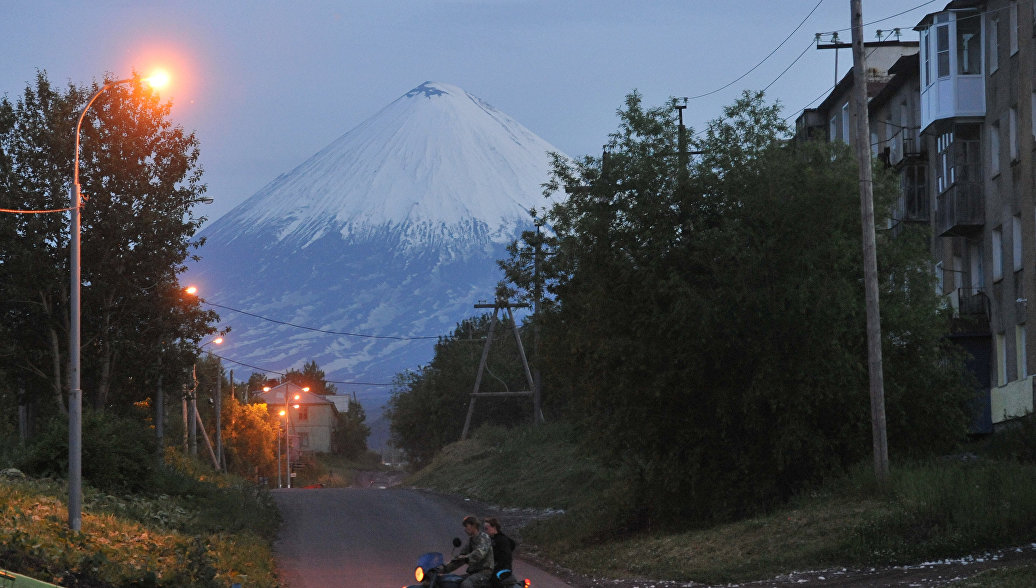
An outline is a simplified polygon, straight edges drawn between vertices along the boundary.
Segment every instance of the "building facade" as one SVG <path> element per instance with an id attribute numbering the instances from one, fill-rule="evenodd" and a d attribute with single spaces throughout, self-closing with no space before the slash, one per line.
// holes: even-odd
<path id="1" fill-rule="evenodd" d="M 1033 411 L 1036 346 L 1028 344 L 1036 335 L 1036 297 L 1036 250 L 1036 208 L 1033 169 L 1036 164 L 1036 95 L 1033 82 L 1036 70 L 1036 5 L 1033 0 L 955 1 L 928 15 L 915 27 L 919 38 L 914 51 L 904 50 L 890 66 L 887 57 L 867 66 L 871 149 L 900 176 L 901 192 L 896 209 L 890 213 L 889 226 L 893 231 L 907 223 L 927 223 L 931 229 L 931 247 L 938 289 L 955 316 L 952 337 L 971 354 L 968 369 L 978 381 L 974 432 L 989 432 L 1000 424 Z M 804 111 L 797 124 L 797 136 L 849 141 L 849 107 L 846 100 L 854 83 L 851 71 L 817 109 Z M 822 132 L 816 124 L 823 120 L 829 127 Z"/>
<path id="2" fill-rule="evenodd" d="M 332 448 L 333 433 L 336 427 L 338 412 L 334 403 L 326 397 L 309 392 L 308 389 L 291 382 L 286 382 L 265 390 L 260 395 L 261 401 L 265 403 L 270 414 L 277 416 L 286 427 L 291 451 L 291 459 L 296 462 L 307 453 L 329 453 Z"/>

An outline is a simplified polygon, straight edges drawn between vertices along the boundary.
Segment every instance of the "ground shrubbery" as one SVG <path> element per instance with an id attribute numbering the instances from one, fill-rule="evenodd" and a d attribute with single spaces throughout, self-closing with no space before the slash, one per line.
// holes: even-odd
<path id="1" fill-rule="evenodd" d="M 520 530 L 527 549 L 537 549 L 562 565 L 590 576 L 647 578 L 722 583 L 770 578 L 793 569 L 858 568 L 944 558 L 1028 544 L 1036 539 L 1036 463 L 1021 458 L 1036 445 L 1036 427 L 1031 419 L 988 440 L 970 443 L 965 454 L 908 462 L 894 459 L 890 483 L 883 491 L 877 487 L 869 462 L 858 465 L 846 475 L 830 479 L 795 496 L 789 503 L 755 516 L 717 525 L 655 527 L 647 531 L 637 529 L 642 506 L 634 499 L 633 484 L 617 465 L 590 461 L 565 422 L 523 429 L 482 428 L 466 441 L 447 446 L 430 465 L 410 478 L 409 483 L 505 506 L 527 506 L 563 508 L 562 514 L 535 521 Z M 1028 582 L 1036 578 L 1036 565 L 1023 574 Z"/>
<path id="2" fill-rule="evenodd" d="M 0 560 L 6 569 L 65 585 L 88 586 L 114 586 L 225 587 L 238 575 L 248 575 L 248 586 L 276 586 L 271 547 L 280 518 L 269 492 L 239 478 L 220 474 L 170 448 L 159 459 L 152 434 L 138 422 L 108 415 L 86 414 L 83 432 L 84 496 L 81 533 L 70 533 L 67 524 L 67 484 L 62 479 L 67 473 L 67 427 L 54 426 L 37 437 L 37 442 L 18 451 L 8 451 L 0 460 L 0 468 L 17 464 L 29 477 L 0 478 Z"/>
<path id="3" fill-rule="evenodd" d="M 159 465 L 156 441 L 153 431 L 140 421 L 107 413 L 88 411 L 84 415 L 82 426 L 82 474 L 85 482 L 96 488 L 111 492 L 155 492 Z M 39 435 L 16 462 L 16 466 L 28 475 L 36 477 L 66 477 L 68 472 L 68 421 L 56 419 Z"/>

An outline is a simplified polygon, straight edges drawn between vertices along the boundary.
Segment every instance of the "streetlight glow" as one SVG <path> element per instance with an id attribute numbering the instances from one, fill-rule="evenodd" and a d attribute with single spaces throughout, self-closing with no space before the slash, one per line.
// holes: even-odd
<path id="1" fill-rule="evenodd" d="M 184 293 L 191 295 L 196 295 L 198 290 L 199 289 L 195 286 L 191 285 L 184 289 Z"/>
<path id="2" fill-rule="evenodd" d="M 151 76 L 141 79 L 155 89 L 160 89 L 168 85 L 170 80 L 170 75 L 164 70 L 158 69 L 153 72 Z"/>

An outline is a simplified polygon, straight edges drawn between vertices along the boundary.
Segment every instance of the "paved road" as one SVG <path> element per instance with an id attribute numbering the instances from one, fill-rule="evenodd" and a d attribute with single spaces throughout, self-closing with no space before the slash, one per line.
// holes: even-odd
<path id="1" fill-rule="evenodd" d="M 283 518 L 283 524 L 275 545 L 276 564 L 283 585 L 289 588 L 392 588 L 412 583 L 414 567 L 419 554 L 430 551 L 443 551 L 449 559 L 452 538 L 464 534 L 460 522 L 466 512 L 454 505 L 425 493 L 403 489 L 347 488 L 321 489 L 277 489 L 273 494 Z M 517 559 L 515 565 L 519 576 L 531 578 L 533 588 L 562 588 L 569 584 Z"/>

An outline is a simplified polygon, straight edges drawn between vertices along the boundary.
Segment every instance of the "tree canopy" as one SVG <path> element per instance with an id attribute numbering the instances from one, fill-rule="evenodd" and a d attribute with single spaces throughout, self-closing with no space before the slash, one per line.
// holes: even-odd
<path id="1" fill-rule="evenodd" d="M 85 200 L 82 210 L 82 378 L 85 403 L 97 409 L 125 413 L 134 402 L 147 398 L 161 375 L 169 387 L 185 379 L 199 339 L 213 330 L 214 312 L 201 310 L 196 299 L 183 296 L 178 280 L 192 249 L 200 244 L 192 237 L 204 219 L 193 212 L 205 191 L 198 162 L 199 148 L 196 137 L 168 121 L 171 104 L 137 85 L 117 85 L 102 93 L 86 115 L 81 132 L 80 179 Z M 38 405 L 43 413 L 64 411 L 67 392 L 70 216 L 67 212 L 33 213 L 0 213 L 0 329 L 0 370 L 6 377 L 3 386 L 23 390 L 18 402 Z M 76 121 L 89 98 L 101 85 L 54 88 L 42 72 L 15 102 L 0 98 L 0 208 L 28 211 L 60 210 L 69 208 Z"/>
<path id="2" fill-rule="evenodd" d="M 547 233 L 528 232 L 503 265 L 514 288 L 528 296 L 544 286 L 547 300 L 534 320 L 541 326 L 544 405 L 582 424 L 587 447 L 623 464 L 648 521 L 687 516 L 697 520 L 737 516 L 783 501 L 801 489 L 868 456 L 871 447 L 857 162 L 844 144 L 790 142 L 778 106 L 748 92 L 689 142 L 699 157 L 682 156 L 673 103 L 647 109 L 636 92 L 628 97 L 603 155 L 572 162 L 557 156 L 546 192 L 567 188 L 568 199 L 535 214 Z M 935 292 L 926 230 L 882 231 L 879 244 L 889 443 L 895 456 L 945 449 L 963 437 L 967 420 L 957 352 L 943 339 L 948 325 Z M 897 191 L 891 173 L 877 167 L 874 194 L 879 217 L 889 211 Z M 530 250 L 543 249 L 537 279 L 529 270 Z"/>

